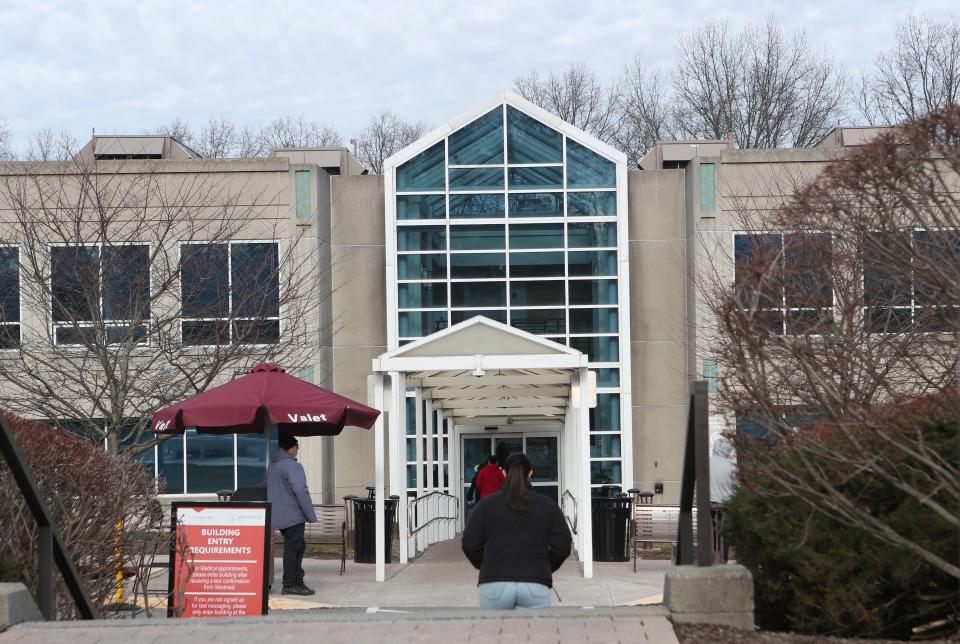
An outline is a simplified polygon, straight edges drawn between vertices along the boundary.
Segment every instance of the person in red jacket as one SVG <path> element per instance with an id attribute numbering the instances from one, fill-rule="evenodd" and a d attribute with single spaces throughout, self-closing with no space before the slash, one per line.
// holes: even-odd
<path id="1" fill-rule="evenodd" d="M 488 458 L 488 464 L 479 470 L 476 477 L 476 488 L 481 499 L 491 494 L 499 491 L 502 487 L 505 477 L 504 473 L 497 465 L 498 459 L 496 455 L 490 455 Z"/>

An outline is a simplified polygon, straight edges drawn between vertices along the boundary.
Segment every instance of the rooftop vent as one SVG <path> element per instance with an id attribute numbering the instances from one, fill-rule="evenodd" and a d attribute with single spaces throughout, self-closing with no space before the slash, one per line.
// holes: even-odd
<path id="1" fill-rule="evenodd" d="M 174 138 L 167 136 L 124 136 L 95 136 L 84 147 L 79 154 L 83 157 L 106 161 L 115 160 L 182 160 L 200 158 L 200 155 Z"/>

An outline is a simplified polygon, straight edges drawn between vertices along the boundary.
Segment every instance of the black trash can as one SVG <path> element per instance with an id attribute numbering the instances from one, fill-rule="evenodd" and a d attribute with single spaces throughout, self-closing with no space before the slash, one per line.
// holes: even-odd
<path id="1" fill-rule="evenodd" d="M 593 558 L 597 561 L 617 561 L 622 562 L 629 561 L 628 537 L 632 510 L 632 500 L 629 496 L 595 496 L 591 498 L 592 516 Z M 613 494 L 611 489 L 607 494 Z"/>
<path id="2" fill-rule="evenodd" d="M 352 501 L 354 505 L 355 529 L 354 539 L 355 543 L 354 562 L 359 563 L 376 563 L 375 538 L 375 531 L 376 513 L 374 488 L 368 487 L 368 498 L 353 497 Z M 394 518 L 399 497 L 395 495 L 385 499 L 385 528 L 384 532 L 385 554 L 385 563 L 391 563 L 392 538 Z"/>

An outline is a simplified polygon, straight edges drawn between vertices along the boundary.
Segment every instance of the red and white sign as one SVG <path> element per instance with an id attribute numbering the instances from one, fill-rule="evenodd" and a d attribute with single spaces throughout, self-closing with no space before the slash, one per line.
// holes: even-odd
<path id="1" fill-rule="evenodd" d="M 182 617 L 225 617 L 262 615 L 267 612 L 266 589 L 267 561 L 266 557 L 269 519 L 268 505 L 252 503 L 175 503 L 173 509 L 176 531 L 170 578 L 170 615 Z"/>

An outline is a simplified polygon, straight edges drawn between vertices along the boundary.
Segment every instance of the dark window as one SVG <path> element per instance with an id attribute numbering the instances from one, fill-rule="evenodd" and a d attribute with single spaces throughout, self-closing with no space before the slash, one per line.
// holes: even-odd
<path id="1" fill-rule="evenodd" d="M 55 246 L 50 248 L 52 317 L 54 324 L 54 341 L 58 344 L 88 344 L 98 342 L 117 344 L 128 342 L 143 343 L 147 341 L 151 313 L 150 304 L 150 250 L 147 244 L 109 246 L 95 245 Z"/>
<path id="2" fill-rule="evenodd" d="M 20 346 L 20 297 L 19 274 L 19 252 L 17 248 L 11 247 L 0 247 L 0 350 L 15 349 Z"/>
<path id="3" fill-rule="evenodd" d="M 95 154 L 95 160 L 155 160 L 162 159 L 162 154 Z"/>
<path id="4" fill-rule="evenodd" d="M 924 332 L 948 332 L 956 329 L 960 318 L 960 298 L 958 260 L 960 256 L 960 235 L 955 231 L 946 230 L 924 231 L 920 230 L 911 232 L 873 232 L 864 236 L 862 248 L 863 264 L 863 309 L 865 329 L 873 333 L 900 333 L 913 329 Z"/>
<path id="5" fill-rule="evenodd" d="M 942 332 L 956 331 L 960 322 L 960 235 L 956 231 L 942 230 L 940 231 L 915 231 L 913 235 L 916 259 L 913 263 L 914 322 L 921 331 Z"/>
<path id="6" fill-rule="evenodd" d="M 228 270 L 229 256 L 229 246 L 225 244 L 186 244 L 181 247 L 181 275 L 183 306 L 183 314 L 185 318 L 222 318 L 229 316 L 229 274 Z"/>
<path id="7" fill-rule="evenodd" d="M 895 233 L 874 232 L 866 234 L 863 239 L 863 283 L 864 323 L 871 333 L 896 333 L 908 330 L 911 320 L 911 281 L 910 270 L 911 240 L 909 232 Z M 898 257 L 902 261 L 892 261 Z"/>
<path id="8" fill-rule="evenodd" d="M 740 309 L 751 316 L 755 330 L 759 333 L 778 335 L 814 335 L 828 332 L 832 324 L 833 287 L 832 276 L 832 243 L 829 235 L 818 233 L 783 234 L 768 233 L 762 234 L 736 235 L 734 241 L 735 271 L 735 296 Z"/>
<path id="9" fill-rule="evenodd" d="M 275 344 L 280 342 L 280 308 L 279 251 L 277 243 L 251 243 L 209 244 L 186 244 L 181 247 L 181 283 L 183 302 L 182 341 L 186 345 L 255 344 Z"/>

